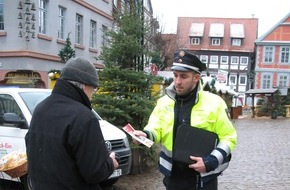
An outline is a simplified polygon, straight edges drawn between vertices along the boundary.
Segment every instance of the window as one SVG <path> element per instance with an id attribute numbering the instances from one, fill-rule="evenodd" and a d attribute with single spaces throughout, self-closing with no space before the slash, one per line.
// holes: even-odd
<path id="1" fill-rule="evenodd" d="M 270 74 L 262 74 L 262 85 L 261 83 L 262 89 L 268 89 L 272 87 L 272 83 L 271 85 L 272 79 L 272 75 Z"/>
<path id="2" fill-rule="evenodd" d="M 0 0 L 0 30 L 4 30 L 4 11 L 3 4 L 3 0 Z"/>
<path id="3" fill-rule="evenodd" d="M 289 75 L 287 74 L 279 74 L 278 79 L 278 86 L 281 87 L 288 87 Z"/>
<path id="4" fill-rule="evenodd" d="M 248 65 L 248 57 L 242 57 L 244 56 L 240 57 L 240 64 L 243 65 Z"/>
<path id="5" fill-rule="evenodd" d="M 231 64 L 238 64 L 239 62 L 239 57 L 237 56 L 232 56 L 231 59 Z"/>
<path id="6" fill-rule="evenodd" d="M 97 25 L 96 21 L 91 20 L 90 23 L 90 47 L 95 48 L 96 48 L 96 43 L 97 39 L 96 35 Z"/>
<path id="7" fill-rule="evenodd" d="M 190 43 L 194 45 L 199 45 L 200 43 L 200 38 L 191 38 Z"/>
<path id="8" fill-rule="evenodd" d="M 3 122 L 3 115 L 6 113 L 14 113 L 18 116 L 19 116 L 21 120 L 25 121 L 25 119 L 17 103 L 14 98 L 10 95 L 5 94 L 1 94 L 0 97 L 0 122 L 1 126 L 14 127 L 18 127 L 18 124 L 6 123 Z"/>
<path id="9" fill-rule="evenodd" d="M 47 34 L 47 0 L 39 0 L 39 33 L 43 34 Z"/>
<path id="10" fill-rule="evenodd" d="M 218 63 L 218 56 L 210 56 L 210 63 Z"/>
<path id="11" fill-rule="evenodd" d="M 82 44 L 82 33 L 83 21 L 83 17 L 81 15 L 77 14 L 76 15 L 76 19 L 75 34 L 75 43 L 80 44 Z"/>
<path id="12" fill-rule="evenodd" d="M 211 41 L 211 45 L 217 45 L 215 46 L 221 45 L 221 41 L 220 38 L 212 38 Z"/>
<path id="13" fill-rule="evenodd" d="M 103 25 L 102 26 L 103 35 L 102 38 L 102 44 L 103 46 L 107 46 L 108 44 L 108 38 L 106 34 L 107 30 L 108 32 L 108 27 Z"/>
<path id="14" fill-rule="evenodd" d="M 274 47 L 270 46 L 265 46 L 263 52 L 263 63 L 273 63 L 274 59 Z"/>
<path id="15" fill-rule="evenodd" d="M 242 40 L 240 39 L 232 39 L 232 46 L 241 46 L 242 42 Z"/>
<path id="16" fill-rule="evenodd" d="M 246 76 L 242 76 L 242 74 L 239 78 L 239 84 L 242 85 L 246 85 Z"/>
<path id="17" fill-rule="evenodd" d="M 228 56 L 221 56 L 221 64 L 228 64 Z"/>
<path id="18" fill-rule="evenodd" d="M 236 85 L 237 78 L 238 77 L 234 75 L 230 75 L 229 77 L 229 81 L 231 85 L 232 84 Z"/>
<path id="19" fill-rule="evenodd" d="M 58 15 L 59 21 L 59 25 L 58 34 L 58 38 L 63 39 L 64 39 L 64 29 L 65 25 L 64 27 L 65 21 L 65 8 L 61 7 L 59 7 L 59 17 Z"/>
<path id="20" fill-rule="evenodd" d="M 290 63 L 289 55 L 290 53 L 290 48 L 288 47 L 281 47 L 280 62 L 281 63 Z"/>
<path id="21" fill-rule="evenodd" d="M 206 55 L 200 55 L 200 58 L 201 62 L 206 63 L 208 63 L 208 56 Z"/>

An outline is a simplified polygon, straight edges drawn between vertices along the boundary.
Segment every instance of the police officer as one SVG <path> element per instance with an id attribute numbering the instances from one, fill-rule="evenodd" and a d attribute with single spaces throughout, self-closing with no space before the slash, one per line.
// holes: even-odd
<path id="1" fill-rule="evenodd" d="M 206 70 L 206 65 L 199 60 L 198 57 L 186 51 L 182 50 L 174 53 L 174 61 L 172 69 L 174 76 L 174 81 L 170 86 L 166 88 L 166 94 L 158 100 L 157 104 L 150 116 L 149 120 L 143 131 L 135 131 L 135 135 L 140 136 L 144 136 L 151 139 L 156 143 L 161 143 L 161 150 L 159 158 L 159 170 L 165 176 L 163 182 L 167 190 L 195 190 L 199 189 L 206 190 L 216 190 L 218 186 L 217 177 L 221 172 L 227 168 L 230 159 L 231 151 L 235 148 L 237 137 L 236 131 L 228 117 L 226 104 L 222 98 L 217 95 L 202 90 L 201 80 L 201 72 Z M 214 132 L 218 135 L 219 142 L 215 149 L 208 155 L 204 157 L 198 157 L 190 156 L 190 159 L 196 163 L 189 164 L 178 162 L 171 157 L 174 153 L 174 144 L 177 128 L 184 124 Z M 135 140 L 134 143 L 139 144 Z"/>

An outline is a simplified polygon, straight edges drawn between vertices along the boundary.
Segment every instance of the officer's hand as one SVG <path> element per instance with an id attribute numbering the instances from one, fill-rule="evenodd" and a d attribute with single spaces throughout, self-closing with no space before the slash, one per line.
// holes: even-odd
<path id="1" fill-rule="evenodd" d="M 136 130 L 132 133 L 136 136 L 139 137 L 140 136 L 147 137 L 147 134 L 142 131 L 138 130 Z M 133 138 L 133 143 L 138 145 L 141 144 L 141 143 Z"/>
<path id="2" fill-rule="evenodd" d="M 115 157 L 115 152 L 111 152 L 110 155 L 111 159 L 112 157 L 114 168 L 114 170 L 118 168 L 119 166 L 118 162 Z"/>
<path id="3" fill-rule="evenodd" d="M 190 159 L 196 162 L 197 163 L 191 164 L 190 163 L 189 168 L 191 168 L 200 173 L 202 173 L 206 172 L 206 168 L 204 163 L 202 157 L 198 157 L 190 156 Z"/>

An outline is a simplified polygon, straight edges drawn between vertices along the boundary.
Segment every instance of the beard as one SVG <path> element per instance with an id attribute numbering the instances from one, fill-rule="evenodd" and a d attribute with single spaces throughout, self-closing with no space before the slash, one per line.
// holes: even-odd
<path id="1" fill-rule="evenodd" d="M 192 90 L 193 89 L 187 89 L 183 87 L 179 86 L 177 86 L 175 87 L 176 93 L 178 96 L 184 96 L 189 94 Z"/>
<path id="2" fill-rule="evenodd" d="M 187 88 L 181 85 L 176 85 L 175 88 L 176 94 L 179 96 L 186 96 L 192 92 L 197 86 L 196 84 Z"/>

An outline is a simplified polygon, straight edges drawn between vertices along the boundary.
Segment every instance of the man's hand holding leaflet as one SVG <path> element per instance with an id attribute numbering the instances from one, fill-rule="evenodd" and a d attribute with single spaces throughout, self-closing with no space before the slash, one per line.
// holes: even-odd
<path id="1" fill-rule="evenodd" d="M 154 142 L 147 138 L 143 136 L 136 136 L 134 133 L 135 129 L 130 125 L 132 124 L 127 124 L 127 125 L 123 127 L 123 130 L 127 132 L 132 138 L 143 144 L 149 148 L 154 144 Z"/>

